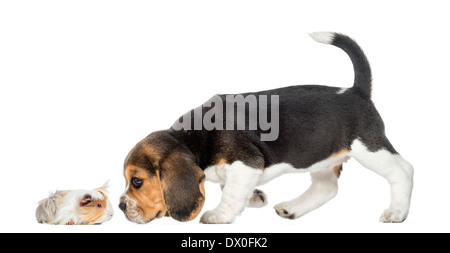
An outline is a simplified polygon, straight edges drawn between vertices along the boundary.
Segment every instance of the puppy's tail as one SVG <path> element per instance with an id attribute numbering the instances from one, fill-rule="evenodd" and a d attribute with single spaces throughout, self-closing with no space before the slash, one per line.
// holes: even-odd
<path id="1" fill-rule="evenodd" d="M 353 65 L 355 77 L 354 82 L 352 89 L 363 97 L 370 99 L 371 95 L 371 86 L 372 81 L 371 70 L 369 63 L 363 51 L 355 41 L 349 37 L 345 35 L 333 32 L 316 32 L 309 35 L 318 42 L 326 44 L 330 44 L 340 48 L 347 53 L 351 60 Z"/>

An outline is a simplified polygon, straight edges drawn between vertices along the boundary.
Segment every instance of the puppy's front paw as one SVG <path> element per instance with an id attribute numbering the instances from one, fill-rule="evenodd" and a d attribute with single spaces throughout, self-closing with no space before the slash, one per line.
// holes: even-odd
<path id="1" fill-rule="evenodd" d="M 403 222 L 406 218 L 407 216 L 407 212 L 403 210 L 399 209 L 395 209 L 387 208 L 383 213 L 380 218 L 380 222 L 389 223 L 399 223 Z"/>
<path id="2" fill-rule="evenodd" d="M 225 213 L 225 212 L 218 210 L 209 210 L 211 211 L 206 211 L 202 216 L 200 220 L 200 223 L 207 224 L 226 224 L 231 223 L 234 219 L 234 215 L 230 215 Z"/>

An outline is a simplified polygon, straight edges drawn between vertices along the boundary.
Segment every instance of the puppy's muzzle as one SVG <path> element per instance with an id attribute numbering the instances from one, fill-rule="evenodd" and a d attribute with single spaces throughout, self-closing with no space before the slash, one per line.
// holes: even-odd
<path id="1" fill-rule="evenodd" d="M 120 202 L 119 207 L 124 213 L 127 219 L 133 222 L 142 224 L 147 222 L 143 219 L 142 213 L 142 210 L 139 208 L 134 200 L 125 195 L 120 198 Z"/>
<path id="2" fill-rule="evenodd" d="M 123 210 L 121 211 L 126 212 L 126 203 L 125 202 L 121 202 L 119 205 L 120 210 Z"/>

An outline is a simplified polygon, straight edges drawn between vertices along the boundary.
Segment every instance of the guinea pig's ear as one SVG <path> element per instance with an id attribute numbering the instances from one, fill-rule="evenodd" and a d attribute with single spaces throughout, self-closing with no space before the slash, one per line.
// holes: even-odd
<path id="1" fill-rule="evenodd" d="M 92 196 L 89 194 L 85 194 L 81 200 L 79 205 L 81 206 L 85 206 L 89 205 L 92 201 Z"/>
<path id="2" fill-rule="evenodd" d="M 205 176 L 203 172 L 200 168 L 189 155 L 181 153 L 172 153 L 165 159 L 160 168 L 160 180 L 163 191 L 165 203 L 171 217 L 179 221 L 189 221 L 195 218 L 200 212 L 205 201 L 205 195 L 204 186 Z"/>

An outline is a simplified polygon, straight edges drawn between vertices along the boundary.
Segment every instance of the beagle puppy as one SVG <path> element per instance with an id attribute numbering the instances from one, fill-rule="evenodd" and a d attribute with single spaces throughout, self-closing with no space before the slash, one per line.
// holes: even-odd
<path id="1" fill-rule="evenodd" d="M 179 221 L 193 220 L 200 212 L 205 201 L 204 181 L 208 180 L 221 184 L 223 197 L 217 207 L 203 213 L 200 223 L 230 223 L 247 207 L 260 207 L 267 204 L 267 195 L 255 188 L 284 173 L 309 172 L 312 180 L 311 186 L 297 198 L 275 205 L 275 212 L 283 218 L 296 219 L 321 206 L 337 195 L 338 179 L 344 162 L 354 157 L 360 164 L 385 178 L 391 186 L 391 201 L 380 217 L 380 222 L 403 222 L 408 215 L 413 184 L 413 167 L 394 148 L 385 135 L 384 124 L 371 99 L 371 71 L 368 60 L 356 42 L 345 35 L 331 32 L 311 33 L 313 39 L 321 43 L 333 45 L 345 51 L 352 61 L 355 75 L 353 88 L 342 88 L 314 85 L 294 86 L 264 91 L 234 95 L 217 95 L 201 106 L 184 115 L 169 129 L 151 133 L 136 145 L 126 157 L 123 171 L 126 182 L 126 189 L 120 199 L 119 207 L 131 222 L 146 223 L 156 218 L 169 216 Z"/>

